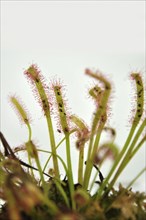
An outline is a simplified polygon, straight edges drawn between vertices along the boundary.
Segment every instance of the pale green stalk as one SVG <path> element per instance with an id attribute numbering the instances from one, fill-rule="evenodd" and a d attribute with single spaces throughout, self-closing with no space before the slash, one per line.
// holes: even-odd
<path id="1" fill-rule="evenodd" d="M 126 154 L 121 163 L 121 164 L 118 169 L 113 179 L 110 184 L 109 189 L 112 188 L 112 187 L 116 181 L 119 176 L 126 166 L 128 164 L 135 154 L 143 144 L 146 139 L 146 137 L 143 138 L 135 149 L 133 150 L 134 147 L 139 138 L 139 137 L 141 134 L 146 124 L 145 121 L 146 123 L 146 120 L 145 120 L 140 127 L 132 143 L 129 148 L 129 149 Z"/>
<path id="2" fill-rule="evenodd" d="M 146 167 L 142 169 L 130 183 L 128 184 L 127 189 L 131 187 L 137 180 L 146 170 Z"/>
<path id="3" fill-rule="evenodd" d="M 74 191 L 74 183 L 73 179 L 72 164 L 71 160 L 70 147 L 70 143 L 69 134 L 67 134 L 69 133 L 65 134 L 66 138 L 66 152 L 67 162 L 68 172 L 68 176 L 69 186 L 71 198 L 73 211 L 75 208 L 75 202 L 73 197 Z"/>
<path id="4" fill-rule="evenodd" d="M 94 160 L 96 155 L 99 144 L 100 139 L 102 131 L 104 127 L 106 120 L 106 115 L 104 119 L 104 120 L 100 122 L 99 127 L 98 127 L 96 136 L 95 141 L 94 143 L 92 152 L 90 157 L 88 161 L 88 169 L 86 169 L 86 171 L 85 176 L 87 178 L 83 180 L 85 180 L 84 183 L 85 184 L 84 187 L 88 187 L 89 182 L 92 170 L 94 164 Z M 104 117 L 103 115 L 101 118 Z"/>
<path id="5" fill-rule="evenodd" d="M 83 185 L 83 172 L 84 158 L 84 145 L 83 145 L 81 146 L 80 146 L 79 150 L 79 154 L 78 169 L 78 183 L 82 185 Z"/>

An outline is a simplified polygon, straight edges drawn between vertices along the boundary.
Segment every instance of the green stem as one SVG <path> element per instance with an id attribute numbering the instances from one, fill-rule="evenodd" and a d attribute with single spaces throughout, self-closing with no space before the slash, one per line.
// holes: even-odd
<path id="1" fill-rule="evenodd" d="M 136 148 L 132 151 L 131 155 L 131 158 L 130 159 L 134 156 L 143 144 L 146 140 L 146 134 L 141 141 L 137 146 L 138 147 L 134 147 Z"/>
<path id="2" fill-rule="evenodd" d="M 44 152 L 49 153 L 51 154 L 47 160 L 44 166 L 43 171 L 44 173 L 45 171 L 45 170 L 52 156 L 52 152 L 46 151 L 41 150 Z M 59 143 L 56 147 L 56 150 L 58 148 L 65 139 L 65 136 Z"/>
<path id="3" fill-rule="evenodd" d="M 94 162 L 94 158 L 96 154 L 95 145 L 94 144 L 94 148 L 90 158 L 88 161 L 88 169 L 86 169 L 85 177 L 87 177 L 83 179 L 85 180 L 84 183 L 84 187 L 87 188 L 88 188 L 88 186 L 92 170 Z M 98 146 L 99 140 L 100 140 L 101 132 L 102 131 L 98 132 L 95 139 L 95 143 L 98 144 L 96 146 Z"/>
<path id="4" fill-rule="evenodd" d="M 26 123 L 28 130 L 28 142 L 30 142 L 32 138 L 32 130 L 30 124 L 28 123 L 30 122 Z M 31 157 L 28 151 L 27 150 L 28 158 L 28 162 L 30 166 L 32 166 Z M 35 176 L 32 168 L 30 168 L 30 171 L 33 178 L 35 178 Z"/>
<path id="5" fill-rule="evenodd" d="M 83 185 L 86 190 L 88 188 L 89 180 L 91 174 L 92 167 L 94 167 L 92 166 L 93 165 L 93 156 L 95 156 L 95 154 L 93 155 L 93 153 L 97 153 L 95 151 L 97 149 L 98 146 L 98 142 L 99 142 L 100 135 L 97 134 L 97 136 L 96 135 L 95 142 L 94 142 L 94 146 L 92 146 L 93 145 L 93 137 L 95 133 L 96 132 L 97 126 L 99 122 L 102 121 L 102 117 L 104 117 L 106 115 L 106 107 L 107 107 L 107 103 L 110 95 L 110 85 L 109 84 L 107 84 L 108 85 L 103 94 L 103 96 L 100 102 L 98 107 L 98 105 L 97 112 L 95 113 L 95 116 L 93 121 L 93 124 L 92 124 L 91 138 L 90 138 L 89 149 L 88 149 L 88 157 L 87 157 L 87 163 L 86 163 L 85 175 L 84 175 L 84 185 Z M 92 149 L 93 149 L 93 153 L 92 153 Z M 99 131 L 100 134 L 102 133 Z M 92 153 L 92 156 L 91 153 Z"/>
<path id="6" fill-rule="evenodd" d="M 111 189 L 112 187 L 117 180 L 120 175 L 127 165 L 131 160 L 136 153 L 143 144 L 146 139 L 146 137 L 144 137 L 135 149 L 136 150 L 132 150 L 134 151 L 130 154 L 130 152 L 127 152 L 127 153 L 122 162 L 114 177 L 109 186 Z"/>
<path id="7" fill-rule="evenodd" d="M 134 126 L 132 126 L 132 127 L 126 141 L 124 146 L 120 153 L 119 154 L 108 175 L 101 186 L 98 191 L 97 198 L 101 198 L 100 197 L 104 189 L 107 184 L 113 173 L 117 167 L 117 166 L 122 158 L 124 154 L 127 149 L 128 146 L 130 142 L 136 127 Z"/>
<path id="8" fill-rule="evenodd" d="M 51 151 L 49 151 L 41 149 L 37 149 L 37 151 L 39 151 L 45 153 L 51 154 Z"/>
<path id="9" fill-rule="evenodd" d="M 60 192 L 68 208 L 70 207 L 69 200 L 68 196 L 67 195 L 60 182 L 61 181 L 58 181 L 54 178 L 53 180 L 56 185 L 57 188 Z"/>
<path id="10" fill-rule="evenodd" d="M 145 126 L 145 122 L 144 120 L 140 127 L 135 136 L 135 137 L 132 142 L 129 148 L 129 149 L 126 154 L 121 163 L 121 164 L 118 169 L 115 175 L 108 188 L 110 190 L 113 186 L 117 179 L 120 175 L 122 171 L 123 171 L 126 166 L 130 161 L 134 155 L 137 151 L 135 153 L 135 150 L 133 155 L 133 152 L 131 156 L 131 153 L 142 132 Z M 144 141 L 144 138 L 138 145 L 139 146 L 135 148 L 138 150 L 140 148 Z"/>
<path id="11" fill-rule="evenodd" d="M 91 153 L 90 153 L 91 155 L 88 161 L 88 167 L 86 167 L 85 177 L 87 178 L 84 178 L 84 186 L 86 190 L 88 187 L 91 174 L 94 162 L 94 161 L 97 151 L 100 139 L 102 130 L 103 130 L 106 120 L 106 112 L 105 114 L 105 119 L 104 116 L 101 116 L 101 118 L 103 117 L 104 119 L 103 120 L 101 119 L 97 132 L 93 147 L 92 147 L 93 149 Z"/>
<path id="12" fill-rule="evenodd" d="M 29 142 L 32 138 L 32 131 L 31 127 L 29 123 L 27 123 L 28 130 L 29 134 L 28 136 L 28 140 Z"/>
<path id="13" fill-rule="evenodd" d="M 59 178 L 59 171 L 58 162 L 56 154 L 56 149 L 54 134 L 53 127 L 51 119 L 50 114 L 46 114 L 46 116 L 48 128 L 50 139 L 50 141 L 52 153 L 53 162 L 54 166 L 54 170 L 57 178 Z"/>
<path id="14" fill-rule="evenodd" d="M 45 182 L 42 169 L 40 163 L 38 156 L 36 159 L 35 157 L 35 159 L 37 166 L 40 176 L 41 182 L 42 180 L 42 185 L 45 186 Z"/>
<path id="15" fill-rule="evenodd" d="M 87 158 L 85 171 L 84 176 L 83 186 L 86 190 L 87 189 L 89 180 L 87 180 L 87 176 L 91 175 L 90 174 L 89 171 L 91 166 L 93 165 L 91 160 L 90 159 L 91 152 L 94 139 L 94 135 L 92 132 L 90 139 L 88 150 Z"/>
<path id="16" fill-rule="evenodd" d="M 68 169 L 63 159 L 58 155 L 57 156 L 58 158 L 61 162 L 64 168 L 66 174 L 68 177 Z"/>
<path id="17" fill-rule="evenodd" d="M 43 171 L 44 173 L 45 171 L 45 170 L 52 156 L 52 152 L 38 149 L 38 151 L 47 152 L 45 153 L 50 153 L 51 154 L 47 160 L 44 166 Z M 66 137 L 65 137 L 57 144 L 56 149 L 63 143 L 63 141 L 67 140 L 66 139 Z M 71 131 L 70 131 L 69 135 L 75 132 L 77 130 L 73 130 Z"/>
<path id="18" fill-rule="evenodd" d="M 137 176 L 128 184 L 127 189 L 131 187 L 138 178 L 146 171 L 146 167 L 142 169 L 138 174 L 139 175 L 135 175 Z"/>
<path id="19" fill-rule="evenodd" d="M 95 183 L 98 173 L 99 174 L 98 170 L 95 174 L 95 175 L 90 186 L 89 192 L 91 193 L 91 191 Z"/>
<path id="20" fill-rule="evenodd" d="M 44 202 L 48 207 L 50 211 L 53 215 L 59 213 L 59 210 L 56 204 L 49 199 L 45 196 L 44 198 Z"/>
<path id="21" fill-rule="evenodd" d="M 132 137 L 134 133 L 137 126 L 137 124 L 133 124 L 133 126 L 132 126 L 129 134 L 126 141 L 124 146 L 120 153 L 119 154 L 109 173 L 105 180 L 101 186 L 98 191 L 98 194 L 97 196 L 99 199 L 105 187 L 109 181 L 114 172 L 117 167 L 117 166 L 120 162 L 128 147 L 132 139 Z M 107 190 L 109 191 L 111 189 L 111 185 L 110 184 Z M 138 133 L 139 135 L 139 132 Z"/>
<path id="22" fill-rule="evenodd" d="M 75 202 L 73 197 L 74 189 L 73 175 L 72 170 L 71 156 L 70 153 L 70 143 L 69 134 L 67 133 L 65 134 L 66 138 L 66 153 L 67 159 L 68 175 L 69 186 L 71 198 L 72 204 L 72 208 L 75 209 Z"/>
<path id="23" fill-rule="evenodd" d="M 83 183 L 83 172 L 84 158 L 84 145 L 83 145 L 81 147 L 80 145 L 79 154 L 78 171 L 78 183 L 82 185 Z"/>

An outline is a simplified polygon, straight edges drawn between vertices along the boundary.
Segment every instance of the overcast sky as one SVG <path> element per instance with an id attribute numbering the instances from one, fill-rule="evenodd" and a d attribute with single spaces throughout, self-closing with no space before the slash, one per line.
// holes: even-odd
<path id="1" fill-rule="evenodd" d="M 110 120 L 110 125 L 118 129 L 116 141 L 121 148 L 128 133 L 129 125 L 128 121 L 130 117 L 132 106 L 130 99 L 132 98 L 133 88 L 129 81 L 129 75 L 131 71 L 141 71 L 144 75 L 145 69 L 145 1 L 1 1 L 1 129 L 13 147 L 19 145 L 25 141 L 27 136 L 27 132 L 24 126 L 20 126 L 16 116 L 8 102 L 8 95 L 18 94 L 25 103 L 34 120 L 33 125 L 34 129 L 33 138 L 37 140 L 42 148 L 48 145 L 48 140 L 46 126 L 42 113 L 34 99 L 29 86 L 23 74 L 24 70 L 33 63 L 37 63 L 48 83 L 52 77 L 62 79 L 66 86 L 66 95 L 71 112 L 77 114 L 85 120 L 90 125 L 92 112 L 95 110 L 93 104 L 89 98 L 87 92 L 93 81 L 84 75 L 84 68 L 99 69 L 109 77 L 113 83 L 114 91 L 112 105 L 113 110 L 112 112 L 113 116 Z M 145 166 L 144 149 L 139 152 L 136 158 L 130 165 L 123 177 L 128 179 L 135 176 L 137 172 Z M 144 174 L 141 180 L 144 181 Z"/>

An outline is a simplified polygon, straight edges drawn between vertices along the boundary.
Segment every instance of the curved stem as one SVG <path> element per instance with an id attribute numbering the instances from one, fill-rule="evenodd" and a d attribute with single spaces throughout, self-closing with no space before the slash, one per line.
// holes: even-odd
<path id="1" fill-rule="evenodd" d="M 52 152 L 38 149 L 38 151 L 47 152 L 45 153 L 50 153 L 51 154 L 49 158 L 47 160 L 44 166 L 43 171 L 44 172 L 52 156 Z M 64 140 L 65 142 L 66 137 L 65 137 L 57 144 L 56 149 L 63 143 Z M 77 130 L 72 130 L 69 134 L 69 135 L 75 132 Z"/>
<path id="2" fill-rule="evenodd" d="M 142 169 L 130 183 L 128 184 L 127 189 L 131 187 L 136 180 L 146 171 L 146 167 Z"/>
<path id="3" fill-rule="evenodd" d="M 27 123 L 28 131 L 29 133 L 28 140 L 29 142 L 32 138 L 32 131 L 31 127 L 29 123 Z"/>

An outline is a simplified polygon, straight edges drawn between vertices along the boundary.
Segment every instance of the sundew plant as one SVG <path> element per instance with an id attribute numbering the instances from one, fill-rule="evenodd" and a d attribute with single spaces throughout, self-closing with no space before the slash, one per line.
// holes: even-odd
<path id="1" fill-rule="evenodd" d="M 59 80 L 54 81 L 49 88 L 46 81 L 37 66 L 33 64 L 23 73 L 31 85 L 35 98 L 39 103 L 47 124 L 49 140 L 48 146 L 48 150 L 41 149 L 37 147 L 32 137 L 31 119 L 24 105 L 16 95 L 10 96 L 10 101 L 17 113 L 20 119 L 26 126 L 28 130 L 28 139 L 19 147 L 14 148 L 7 142 L 8 136 L 7 139 L 1 131 L 0 136 L 3 148 L 0 149 L 0 197 L 3 202 L 0 209 L 0 219 L 5 220 L 34 220 L 32 219 L 43 220 L 49 219 L 58 220 L 104 220 L 109 219 L 114 220 L 141 220 L 146 219 L 146 196 L 144 192 L 132 192 L 132 186 L 142 173 L 146 172 L 146 166 L 133 178 L 126 187 L 122 187 L 122 182 L 116 189 L 115 184 L 123 171 L 141 147 L 143 147 L 146 140 L 145 128 L 146 124 L 146 119 L 144 116 L 144 87 L 141 73 L 137 72 L 132 72 L 130 77 L 135 85 L 135 107 L 131 121 L 131 127 L 124 144 L 120 151 L 115 143 L 116 135 L 116 130 L 106 124 L 109 116 L 110 100 L 112 89 L 112 85 L 106 77 L 101 72 L 88 69 L 85 70 L 85 74 L 94 79 L 95 82 L 93 87 L 89 89 L 89 96 L 93 99 L 94 107 L 94 111 L 92 117 L 91 125 L 87 125 L 84 118 L 82 119 L 75 114 L 72 115 L 68 112 L 65 99 L 63 86 Z M 102 171 L 102 167 L 108 158 L 112 159 L 112 164 L 106 177 Z M 28 160 L 24 161 L 15 154 L 21 151 L 26 151 Z M 110 133 L 110 140 L 105 140 L 101 144 L 101 136 L 104 131 Z M 48 155 L 44 167 L 40 161 L 40 152 Z M 57 123 L 58 129 L 54 128 L 54 110 L 57 114 Z M 76 148 L 76 158 L 71 157 L 71 148 Z M 65 152 L 65 158 L 61 157 L 58 153 L 59 148 Z M 74 173 L 73 166 L 78 161 L 78 170 Z M 61 133 L 62 138 L 58 144 L 56 136 Z M 64 177 L 60 169 L 61 166 L 64 170 Z M 70 140 L 74 134 L 74 142 Z M 37 171 L 39 178 L 35 176 Z M 76 183 L 74 179 L 78 179 Z"/>

